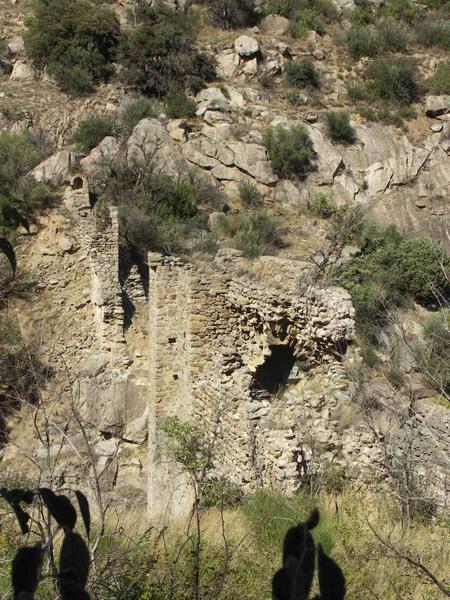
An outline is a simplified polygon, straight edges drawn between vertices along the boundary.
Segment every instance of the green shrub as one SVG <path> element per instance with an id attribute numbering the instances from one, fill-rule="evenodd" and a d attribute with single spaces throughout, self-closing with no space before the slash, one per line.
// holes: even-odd
<path id="1" fill-rule="evenodd" d="M 255 8 L 255 4 L 254 0 L 207 0 L 208 13 L 209 21 L 215 26 L 225 29 L 229 29 L 247 27 L 255 25 L 257 21 L 257 14 Z"/>
<path id="2" fill-rule="evenodd" d="M 298 0 L 268 0 L 265 4 L 263 8 L 263 14 L 266 15 L 273 14 L 277 14 L 288 18 L 292 16 L 293 12 L 297 9 L 298 5 Z"/>
<path id="3" fill-rule="evenodd" d="M 74 134 L 74 140 L 79 146 L 84 153 L 87 153 L 95 147 L 107 136 L 113 135 L 114 131 L 114 125 L 111 119 L 107 117 L 90 117 L 80 122 Z"/>
<path id="4" fill-rule="evenodd" d="M 198 88 L 199 83 L 212 77 L 214 60 L 206 57 L 205 53 L 199 53 L 195 47 L 195 29 L 193 19 L 182 11 L 174 10 L 161 3 L 149 4 L 144 0 L 139 0 L 134 12 L 137 24 L 123 37 L 120 49 L 120 60 L 123 68 L 122 77 L 125 83 L 146 96 L 162 96 L 174 89 L 185 89 L 191 85 Z"/>
<path id="5" fill-rule="evenodd" d="M 242 203 L 246 207 L 254 207 L 260 204 L 262 199 L 261 193 L 255 183 L 251 181 L 247 180 L 242 180 L 239 184 L 239 196 Z"/>
<path id="6" fill-rule="evenodd" d="M 196 109 L 196 105 L 195 101 L 187 97 L 184 91 L 178 90 L 173 90 L 168 93 L 165 98 L 165 109 L 168 116 L 172 118 L 190 118 L 195 116 Z"/>
<path id="7" fill-rule="evenodd" d="M 312 199 L 309 204 L 309 208 L 312 213 L 322 218 L 327 219 L 331 217 L 336 211 L 336 207 L 327 195 L 323 193 L 320 193 L 315 195 Z"/>
<path id="8" fill-rule="evenodd" d="M 311 162 L 316 156 L 312 142 L 304 126 L 297 125 L 290 128 L 285 128 L 281 126 L 267 129 L 264 133 L 264 141 L 274 170 L 280 175 L 285 178 L 294 177 L 303 178 L 306 174 L 312 170 Z"/>
<path id="9" fill-rule="evenodd" d="M 335 112 L 330 112 L 326 113 L 326 119 L 328 132 L 331 138 L 336 141 L 343 141 L 352 144 L 356 140 L 355 131 L 350 123 L 349 114 L 345 111 L 339 111 Z"/>
<path id="10" fill-rule="evenodd" d="M 64 89 L 76 93 L 90 90 L 94 82 L 107 79 L 113 74 L 112 63 L 115 59 L 120 33 L 119 23 L 112 10 L 91 0 L 34 0 L 30 16 L 26 20 L 27 30 L 24 35 L 25 48 L 28 55 L 39 68 L 47 67 L 48 71 Z"/>
<path id="11" fill-rule="evenodd" d="M 226 479 L 218 477 L 212 477 L 206 480 L 203 491 L 202 500 L 203 506 L 207 508 L 215 507 L 226 508 L 235 508 L 243 503 L 244 495 L 242 489 L 237 485 Z"/>
<path id="12" fill-rule="evenodd" d="M 418 12 L 416 7 L 411 0 L 388 0 L 381 8 L 383 14 L 393 18 L 397 20 L 401 20 L 406 22 L 413 23 L 418 16 Z"/>
<path id="13" fill-rule="evenodd" d="M 439 95 L 440 94 L 450 94 L 450 60 L 446 61 L 438 64 L 432 76 L 427 79 L 425 83 L 427 90 L 433 94 Z"/>
<path id="14" fill-rule="evenodd" d="M 392 110 L 386 102 L 382 102 L 378 107 L 361 106 L 356 109 L 361 116 L 368 121 L 375 122 L 380 122 L 386 125 L 391 125 L 402 128 L 404 120 L 409 120 L 415 118 L 417 115 L 414 109 L 408 106 L 401 106 L 396 110 Z"/>
<path id="15" fill-rule="evenodd" d="M 319 88 L 319 77 L 312 61 L 308 59 L 304 59 L 299 61 L 287 61 L 285 68 L 285 77 L 288 84 L 299 88 L 308 87 Z"/>
<path id="16" fill-rule="evenodd" d="M 383 232 L 373 229 L 362 254 L 354 259 L 341 275 L 341 282 L 351 293 L 355 308 L 358 332 L 371 341 L 375 341 L 376 332 L 384 323 L 389 312 L 393 307 L 403 305 L 412 298 L 423 305 L 435 302 L 435 295 L 449 296 L 450 292 L 450 284 L 443 270 L 450 267 L 450 261 L 440 246 L 428 238 L 406 239 L 397 231 L 395 227 L 391 226 Z"/>
<path id="17" fill-rule="evenodd" d="M 289 91 L 286 96 L 286 98 L 291 105 L 296 106 L 304 106 L 307 104 L 308 98 L 304 96 L 306 95 L 300 93 L 296 91 Z"/>
<path id="18" fill-rule="evenodd" d="M 146 98 L 140 98 L 129 103 L 125 108 L 122 115 L 122 122 L 124 127 L 128 132 L 132 131 L 137 124 L 143 119 L 148 118 L 154 118 L 158 116 L 158 110 L 153 102 Z"/>
<path id="19" fill-rule="evenodd" d="M 349 51 L 352 57 L 357 60 L 363 57 L 372 57 L 379 53 L 379 39 L 377 30 L 371 25 L 353 25 L 347 33 L 346 38 Z"/>
<path id="20" fill-rule="evenodd" d="M 380 48 L 382 52 L 404 52 L 411 39 L 410 33 L 406 25 L 392 17 L 385 17 L 377 21 L 376 24 L 379 48 Z"/>
<path id="21" fill-rule="evenodd" d="M 367 98 L 367 91 L 366 87 L 362 82 L 354 81 L 347 81 L 346 84 L 348 98 L 353 101 L 358 101 L 363 100 Z"/>
<path id="22" fill-rule="evenodd" d="M 430 316 L 425 323 L 423 334 L 424 344 L 420 354 L 425 374 L 428 380 L 433 387 L 442 394 L 443 393 L 450 397 L 450 310 L 444 309 Z"/>
<path id="23" fill-rule="evenodd" d="M 233 240 L 234 244 L 237 249 L 242 250 L 245 257 L 250 258 L 255 258 L 261 255 L 269 254 L 273 252 L 279 241 L 276 221 L 264 211 L 260 211 L 247 215 L 243 215 L 238 224 Z"/>
<path id="24" fill-rule="evenodd" d="M 316 11 L 314 9 L 306 8 L 307 9 L 300 10 L 291 20 L 289 28 L 290 34 L 295 38 L 302 38 L 306 36 L 309 31 L 314 31 L 321 35 L 325 33 L 326 28 L 324 18 Z"/>
<path id="25" fill-rule="evenodd" d="M 417 32 L 419 42 L 428 47 L 439 47 L 446 51 L 450 50 L 450 17 L 446 14 L 434 13 L 436 14 L 430 16 L 419 25 Z"/>
<path id="26" fill-rule="evenodd" d="M 374 16 L 371 10 L 368 7 L 356 5 L 353 9 L 346 11 L 346 16 L 353 25 L 367 25 L 374 22 Z"/>
<path id="27" fill-rule="evenodd" d="M 417 67 L 414 60 L 406 57 L 379 57 L 370 64 L 367 69 L 367 75 L 369 79 L 369 88 L 374 97 L 401 104 L 409 104 L 418 98 L 418 88 L 416 80 Z"/>

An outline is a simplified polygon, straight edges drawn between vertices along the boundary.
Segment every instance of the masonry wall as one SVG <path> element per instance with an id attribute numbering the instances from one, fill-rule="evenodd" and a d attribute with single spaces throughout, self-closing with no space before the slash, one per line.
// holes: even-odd
<path id="1" fill-rule="evenodd" d="M 353 309 L 347 293 L 339 289 L 312 292 L 307 298 L 284 294 L 243 277 L 231 277 L 225 268 L 214 267 L 197 268 L 151 254 L 149 258 L 149 304 L 151 413 L 149 440 L 151 473 L 149 479 L 149 511 L 153 516 L 171 504 L 180 507 L 182 502 L 180 490 L 183 486 L 179 471 L 164 451 L 164 437 L 160 431 L 161 422 L 168 416 L 176 415 L 182 420 L 190 418 L 201 424 L 213 441 L 216 474 L 233 481 L 249 491 L 261 486 L 273 486 L 292 493 L 299 487 L 305 469 L 303 452 L 293 416 L 294 409 L 283 399 L 257 389 L 254 375 L 276 346 L 288 347 L 298 363 L 304 363 L 310 369 L 326 364 L 330 372 L 339 364 L 353 335 Z"/>

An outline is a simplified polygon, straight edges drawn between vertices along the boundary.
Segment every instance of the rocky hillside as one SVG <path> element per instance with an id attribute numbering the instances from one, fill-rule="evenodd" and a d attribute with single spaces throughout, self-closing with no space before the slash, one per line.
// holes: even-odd
<path id="1" fill-rule="evenodd" d="M 28 137 L 40 155 L 20 176 L 49 187 L 52 202 L 30 205 L 9 186 L 11 202 L 32 221 L 31 233 L 5 219 L 1 230 L 15 245 L 18 267 L 16 284 L 5 275 L 1 314 L 18 328 L 20 343 L 35 347 L 43 371 L 37 393 L 50 412 L 41 414 L 32 398 L 19 397 L 6 381 L 2 395 L 16 410 L 5 410 L 4 471 L 32 474 L 25 458 L 52 463 L 49 477 L 61 481 L 84 480 L 77 463 L 95 463 L 104 476 L 106 492 L 145 501 L 159 423 L 165 416 L 198 417 L 212 425 L 212 395 L 236 408 L 221 408 L 227 416 L 222 436 L 231 451 L 220 474 L 251 490 L 261 482 L 295 492 L 305 475 L 335 466 L 344 478 L 368 482 L 390 477 L 399 468 L 410 431 L 419 432 L 413 455 L 429 494 L 446 504 L 446 461 L 436 457 L 432 441 L 441 449 L 448 446 L 448 284 L 450 161 L 449 16 L 446 3 L 374 2 L 261 2 L 247 11 L 231 2 L 226 18 L 218 2 L 153 8 L 143 3 L 111 3 L 103 8 L 103 44 L 91 62 L 72 63 L 72 50 L 53 37 L 53 21 L 65 16 L 65 3 L 55 13 L 31 14 L 25 3 L 1 0 L 0 125 L 8 154 L 9 135 Z M 32 427 L 35 413 L 41 425 L 58 423 L 51 446 L 57 457 L 53 463 Z M 78 430 L 74 409 L 85 419 L 93 455 Z M 175 47 L 162 51 L 153 30 Z M 444 319 L 438 328 L 429 320 L 438 313 Z M 59 48 L 59 57 L 48 50 L 47 41 Z M 159 473 L 158 486 L 173 474 Z M 428 464 L 438 464 L 430 482 Z M 232 436 L 233 422 L 245 425 Z M 272 382 L 289 365 L 285 378 Z"/>

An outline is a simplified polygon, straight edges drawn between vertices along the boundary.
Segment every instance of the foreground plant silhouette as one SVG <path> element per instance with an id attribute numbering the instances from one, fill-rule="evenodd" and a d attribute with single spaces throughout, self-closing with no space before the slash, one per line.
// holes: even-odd
<path id="1" fill-rule="evenodd" d="M 77 520 L 77 512 L 69 498 L 64 495 L 58 495 L 48 488 L 41 488 L 36 491 L 17 489 L 9 490 L 2 488 L 0 494 L 15 512 L 22 534 L 26 535 L 33 532 L 30 527 L 30 523 L 38 526 L 40 540 L 33 545 L 21 547 L 13 559 L 11 577 L 15 600 L 33 600 L 40 580 L 42 567 L 45 559 L 49 559 L 49 570 L 57 583 L 62 600 L 90 600 L 89 596 L 85 589 L 87 583 L 91 559 L 87 545 L 81 536 L 73 530 Z M 82 492 L 76 491 L 75 493 L 87 536 L 90 532 L 90 513 L 88 501 Z M 47 508 L 49 516 L 45 529 L 34 519 L 32 511 L 28 512 L 22 506 L 31 506 L 34 500 L 39 500 L 42 513 Z M 53 559 L 53 542 L 55 533 L 61 529 L 64 535 L 59 556 L 59 568 L 57 569 Z M 52 517 L 58 526 L 56 531 L 52 530 L 51 521 Z"/>
<path id="2" fill-rule="evenodd" d="M 272 586 L 273 600 L 308 600 L 314 577 L 316 558 L 316 548 L 314 540 L 310 532 L 317 526 L 320 517 L 318 509 L 313 509 L 307 521 L 289 529 L 286 534 L 283 547 L 283 567 L 277 571 L 272 580 Z M 319 543 L 317 550 L 318 579 L 320 594 L 315 596 L 313 600 L 343 600 L 346 592 L 345 579 L 341 569 L 323 550 Z"/>

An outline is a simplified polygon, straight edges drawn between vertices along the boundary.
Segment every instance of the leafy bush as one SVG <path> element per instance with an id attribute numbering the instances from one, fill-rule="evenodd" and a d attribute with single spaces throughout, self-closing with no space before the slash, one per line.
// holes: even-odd
<path id="1" fill-rule="evenodd" d="M 261 193 L 255 183 L 251 181 L 247 180 L 242 180 L 239 184 L 239 196 L 241 201 L 244 206 L 249 207 L 255 207 L 261 203 Z"/>
<path id="2" fill-rule="evenodd" d="M 279 243 L 279 239 L 277 222 L 269 215 L 263 211 L 258 211 L 248 214 L 222 215 L 215 225 L 215 229 L 222 235 L 231 238 L 234 247 L 242 251 L 245 257 L 252 258 L 265 254 L 271 254 Z"/>
<path id="3" fill-rule="evenodd" d="M 414 101 L 418 95 L 418 88 L 416 78 L 417 68 L 414 60 L 406 57 L 379 57 L 372 62 L 368 67 L 367 72 L 369 79 L 369 90 L 375 97 L 389 101 L 402 104 L 408 104 Z"/>
<path id="4" fill-rule="evenodd" d="M 336 141 L 343 141 L 352 144 L 355 140 L 355 131 L 350 123 L 349 114 L 345 111 L 339 111 L 335 112 L 328 112 L 326 115 L 326 119 L 328 131 L 331 138 Z"/>
<path id="5" fill-rule="evenodd" d="M 243 502 L 244 496 L 242 489 L 237 485 L 226 479 L 217 477 L 211 477 L 205 481 L 202 498 L 202 503 L 204 507 L 234 508 L 238 506 Z"/>
<path id="6" fill-rule="evenodd" d="M 268 0 L 263 7 L 263 15 L 274 14 L 278 14 L 288 18 L 297 19 L 300 14 L 308 11 L 320 17 L 324 17 L 328 21 L 332 21 L 338 18 L 339 13 L 335 3 L 331 0 Z M 323 18 L 321 22 L 323 25 Z"/>
<path id="7" fill-rule="evenodd" d="M 378 36 L 378 44 L 382 52 L 392 51 L 390 52 L 403 52 L 406 48 L 411 39 L 410 33 L 406 25 L 392 17 L 385 17 L 377 21 L 376 25 Z"/>
<path id="8" fill-rule="evenodd" d="M 401 20 L 409 23 L 413 23 L 418 16 L 418 12 L 416 7 L 411 0 L 388 0 L 381 8 L 383 14 L 393 18 L 397 20 Z"/>
<path id="9" fill-rule="evenodd" d="M 387 125 L 391 125 L 402 128 L 404 120 L 409 120 L 415 118 L 417 115 L 414 109 L 408 106 L 402 106 L 395 110 L 391 109 L 387 102 L 383 102 L 377 107 L 365 106 L 361 106 L 356 109 L 361 116 L 368 121 L 377 122 L 381 122 Z"/>
<path id="10" fill-rule="evenodd" d="M 145 0 L 140 0 L 135 8 L 136 26 L 123 38 L 120 48 L 120 60 L 123 67 L 122 77 L 126 83 L 144 95 L 161 96 L 174 89 L 184 89 L 192 84 L 197 87 L 204 80 L 208 80 L 213 77 L 213 59 L 206 59 L 205 53 L 199 53 L 195 48 L 195 28 L 191 17 L 182 11 L 174 10 L 161 3 L 149 5 Z"/>
<path id="11" fill-rule="evenodd" d="M 312 61 L 308 59 L 304 59 L 299 61 L 287 61 L 285 68 L 285 73 L 286 81 L 291 85 L 297 87 L 307 87 L 309 86 L 315 88 L 319 87 L 319 77 Z"/>
<path id="12" fill-rule="evenodd" d="M 423 333 L 424 345 L 420 353 L 426 377 L 434 388 L 450 397 L 450 311 L 446 308 L 429 317 L 425 324 Z"/>
<path id="13" fill-rule="evenodd" d="M 168 93 L 165 98 L 165 107 L 167 115 L 172 118 L 189 118 L 195 116 L 196 109 L 196 105 L 195 101 L 187 97 L 184 91 L 180 90 L 173 90 Z"/>
<path id="14" fill-rule="evenodd" d="M 336 207 L 327 195 L 323 193 L 320 193 L 315 195 L 312 199 L 309 204 L 309 208 L 312 213 L 317 215 L 322 218 L 327 219 L 331 217 L 336 211 Z"/>
<path id="15" fill-rule="evenodd" d="M 316 156 L 312 142 L 304 126 L 300 125 L 296 125 L 288 129 L 281 126 L 267 129 L 264 133 L 264 141 L 273 167 L 276 172 L 283 177 L 287 178 L 292 177 L 303 177 L 312 170 L 311 162 Z"/>
<path id="16" fill-rule="evenodd" d="M 241 28 L 255 25 L 257 21 L 257 15 L 254 0 L 207 0 L 208 12 L 208 16 L 211 23 L 215 26 L 225 29 Z"/>
<path id="17" fill-rule="evenodd" d="M 357 327 L 362 335 L 372 341 L 379 327 L 383 325 L 391 307 L 404 305 L 411 298 L 422 304 L 434 303 L 436 294 L 444 296 L 450 295 L 450 283 L 446 277 L 443 268 L 450 268 L 450 261 L 441 247 L 428 238 L 406 239 L 397 231 L 395 227 L 391 226 L 381 233 L 375 227 L 366 243 L 366 248 L 359 257 L 355 258 L 341 275 L 341 282 L 351 293 L 356 313 Z"/>
<path id="18" fill-rule="evenodd" d="M 279 241 L 277 227 L 277 225 L 273 217 L 262 211 L 258 211 L 249 215 L 243 215 L 238 224 L 234 238 L 234 243 L 237 249 L 242 250 L 245 257 L 252 258 L 265 254 L 269 254 L 273 252 Z"/>
<path id="19" fill-rule="evenodd" d="M 88 91 L 95 82 L 108 79 L 113 73 L 112 63 L 115 59 L 120 33 L 120 27 L 117 19 L 112 10 L 91 0 L 36 0 L 32 6 L 32 11 L 26 22 L 27 30 L 24 35 L 25 48 L 28 55 L 39 68 L 47 67 L 48 71 L 65 90 L 74 93 Z"/>
<path id="20" fill-rule="evenodd" d="M 439 95 L 440 94 L 450 94 L 450 60 L 448 60 L 438 64 L 432 76 L 427 79 L 425 83 L 427 90 L 433 94 Z"/>
<path id="21" fill-rule="evenodd" d="M 353 25 L 347 33 L 346 38 L 347 43 L 350 54 L 355 59 L 359 59 L 363 57 L 372 57 L 379 53 L 379 40 L 378 33 L 372 25 Z"/>
<path id="22" fill-rule="evenodd" d="M 306 36 L 309 31 L 314 31 L 321 35 L 325 33 L 326 28 L 324 18 L 316 11 L 310 8 L 306 8 L 299 11 L 291 20 L 289 28 L 290 34 L 295 38 L 302 38 Z"/>
<path id="23" fill-rule="evenodd" d="M 428 47 L 438 47 L 444 50 L 450 50 L 450 19 L 448 14 L 438 12 L 426 18 L 419 26 L 417 32 L 419 42 Z"/>
<path id="24" fill-rule="evenodd" d="M 353 101 L 358 101 L 363 100 L 367 98 L 367 90 L 365 85 L 361 82 L 355 80 L 346 82 L 347 94 L 349 99 Z"/>
<path id="25" fill-rule="evenodd" d="M 158 116 L 158 111 L 153 102 L 146 98 L 140 98 L 129 103 L 125 108 L 122 115 L 122 123 L 127 132 L 130 132 L 142 119 L 149 118 L 153 118 Z"/>
<path id="26" fill-rule="evenodd" d="M 90 117 L 80 122 L 74 134 L 74 140 L 80 147 L 83 152 L 87 153 L 95 147 L 107 136 L 113 135 L 114 131 L 114 125 L 112 120 L 108 117 Z"/>

